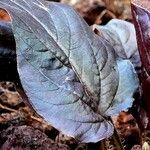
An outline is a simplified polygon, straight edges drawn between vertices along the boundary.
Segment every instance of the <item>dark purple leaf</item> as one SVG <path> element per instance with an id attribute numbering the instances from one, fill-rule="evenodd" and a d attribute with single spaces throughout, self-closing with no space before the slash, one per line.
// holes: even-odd
<path id="1" fill-rule="evenodd" d="M 141 83 L 142 89 L 142 100 L 143 106 L 145 109 L 148 115 L 150 121 L 150 118 L 150 80 L 150 1 L 148 0 L 141 0 L 143 1 L 137 0 L 133 0 L 131 5 L 132 7 L 132 11 L 135 28 L 136 29 L 137 39 L 139 50 L 140 55 L 142 63 L 142 71 L 139 75 Z"/>

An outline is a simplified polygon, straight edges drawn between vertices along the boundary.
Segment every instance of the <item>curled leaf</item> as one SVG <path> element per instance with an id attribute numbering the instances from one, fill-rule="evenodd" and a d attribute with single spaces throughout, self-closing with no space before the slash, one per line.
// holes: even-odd
<path id="1" fill-rule="evenodd" d="M 132 4 L 131 4 L 133 19 L 136 31 L 138 46 L 141 59 L 142 63 L 142 70 L 140 75 L 139 76 L 143 93 L 142 94 L 142 102 L 145 110 L 146 110 L 148 118 L 150 119 L 150 110 L 149 112 L 150 104 L 150 100 L 149 102 L 150 96 L 150 91 L 149 93 L 150 87 L 150 79 L 149 81 L 150 75 L 150 1 L 148 0 L 138 1 L 140 0 L 132 0 Z M 148 125 L 150 129 L 150 120 L 149 122 Z M 142 117 L 141 119 L 143 119 Z"/>
<path id="2" fill-rule="evenodd" d="M 113 134 L 113 126 L 107 118 L 107 116 L 121 111 L 121 109 L 126 109 L 126 105 L 125 107 L 118 108 L 117 103 L 121 103 L 129 98 L 132 102 L 132 96 L 138 85 L 138 81 L 133 70 L 132 64 L 127 61 L 117 61 L 117 59 L 113 47 L 104 39 L 94 34 L 82 18 L 69 6 L 58 3 L 51 3 L 41 0 L 28 0 L 24 1 L 16 0 L 0 0 L 0 6 L 6 9 L 10 14 L 12 18 L 12 24 L 14 35 L 16 40 L 17 54 L 18 70 L 23 87 L 34 109 L 50 123 L 55 127 L 66 134 L 74 137 L 83 142 L 96 142 Z M 127 89 L 125 80 L 130 81 L 131 79 L 133 85 Z M 121 71 L 125 64 L 125 70 Z M 126 73 L 125 77 L 121 76 Z M 112 112 L 108 112 L 110 108 Z"/>
<path id="3" fill-rule="evenodd" d="M 141 65 L 140 58 L 137 46 L 136 34 L 135 31 L 134 26 L 133 24 L 126 21 L 121 20 L 117 19 L 112 19 L 107 25 L 103 26 L 98 25 L 94 25 L 94 29 L 95 27 L 101 34 L 104 38 L 110 42 L 114 49 L 116 53 L 118 58 L 125 59 L 129 59 L 135 67 L 140 67 Z"/>

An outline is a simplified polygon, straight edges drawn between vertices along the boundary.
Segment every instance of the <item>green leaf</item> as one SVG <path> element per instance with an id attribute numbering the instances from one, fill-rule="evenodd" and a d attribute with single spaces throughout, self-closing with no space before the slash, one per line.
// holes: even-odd
<path id="1" fill-rule="evenodd" d="M 12 18 L 12 26 L 16 42 L 17 54 L 18 70 L 23 87 L 34 109 L 52 125 L 66 134 L 74 137 L 83 142 L 96 142 L 113 134 L 113 126 L 109 120 L 105 118 L 109 109 L 115 101 L 117 90 L 120 87 L 126 88 L 120 81 L 120 76 L 119 66 L 115 56 L 114 48 L 104 39 L 94 34 L 82 18 L 69 6 L 58 3 L 51 3 L 41 0 L 0 0 L 0 7 L 5 8 L 10 14 Z M 127 68 L 124 72 L 127 74 L 131 72 L 131 80 L 133 80 L 133 88 L 129 94 L 129 98 L 132 100 L 131 96 L 137 87 L 137 80 L 131 64 L 127 63 Z M 115 111 L 116 113 L 120 112 L 120 108 L 115 106 Z M 119 93 L 119 99 L 125 93 Z M 125 101 L 126 99 L 122 98 L 121 100 Z"/>

